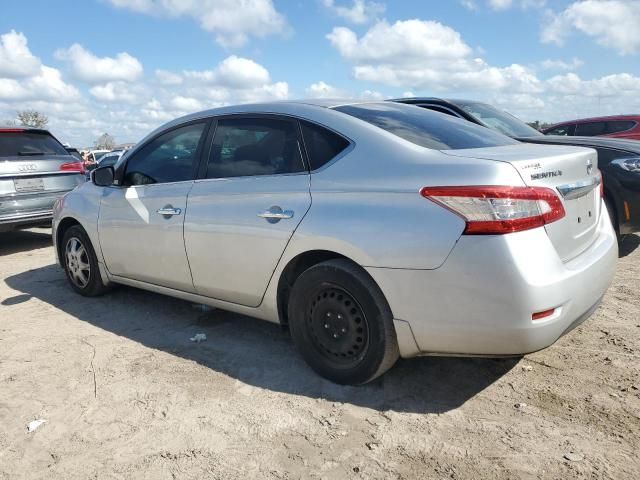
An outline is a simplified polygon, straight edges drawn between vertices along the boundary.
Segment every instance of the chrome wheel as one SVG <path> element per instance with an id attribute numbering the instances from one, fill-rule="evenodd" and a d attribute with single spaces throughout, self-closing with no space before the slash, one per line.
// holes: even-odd
<path id="1" fill-rule="evenodd" d="M 65 255 L 66 267 L 70 280 L 79 288 L 85 288 L 88 284 L 90 279 L 91 269 L 87 251 L 81 240 L 76 237 L 72 237 L 68 241 L 65 248 Z"/>

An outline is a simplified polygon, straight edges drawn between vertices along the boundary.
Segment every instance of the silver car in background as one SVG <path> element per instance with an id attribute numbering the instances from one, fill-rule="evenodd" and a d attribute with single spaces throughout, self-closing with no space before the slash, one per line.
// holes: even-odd
<path id="1" fill-rule="evenodd" d="M 85 181 L 83 164 L 46 130 L 24 127 L 0 127 L 0 232 L 20 228 L 50 224 L 52 217 L 52 208 L 55 200 Z"/>
<path id="2" fill-rule="evenodd" d="M 316 372 L 337 383 L 358 384 L 372 380 L 392 366 L 399 356 L 434 355 L 517 356 L 544 348 L 590 316 L 612 281 L 617 257 L 616 238 L 602 200 L 595 151 L 585 148 L 523 144 L 481 126 L 413 106 L 384 102 L 361 103 L 300 101 L 226 107 L 182 117 L 156 130 L 112 167 L 97 168 L 89 181 L 56 204 L 53 234 L 56 252 L 72 288 L 84 296 L 102 295 L 113 283 L 142 288 L 287 325 L 302 356 Z"/>

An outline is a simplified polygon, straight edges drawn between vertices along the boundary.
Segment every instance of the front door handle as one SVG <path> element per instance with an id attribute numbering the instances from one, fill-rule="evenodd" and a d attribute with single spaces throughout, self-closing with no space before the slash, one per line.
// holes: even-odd
<path id="1" fill-rule="evenodd" d="M 163 216 L 169 216 L 180 215 L 181 213 L 181 209 L 179 208 L 175 208 L 169 206 L 165 207 L 164 207 L 157 210 L 157 213 Z"/>
<path id="2" fill-rule="evenodd" d="M 293 218 L 294 214 L 293 210 L 282 210 L 282 208 L 278 206 L 274 206 L 269 209 L 265 211 L 258 213 L 258 217 L 265 219 L 271 223 L 275 223 L 283 219 L 289 219 Z"/>

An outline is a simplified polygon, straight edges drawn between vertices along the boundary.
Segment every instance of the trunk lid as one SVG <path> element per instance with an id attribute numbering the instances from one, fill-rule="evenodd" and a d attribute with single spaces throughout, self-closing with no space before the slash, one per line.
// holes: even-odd
<path id="1" fill-rule="evenodd" d="M 566 262 L 578 256 L 592 244 L 597 234 L 597 227 L 601 212 L 600 182 L 601 178 L 597 165 L 597 154 L 595 150 L 581 147 L 551 145 L 522 144 L 501 147 L 460 150 L 447 150 L 442 153 L 454 156 L 476 158 L 510 163 L 517 169 L 526 185 L 551 188 L 557 193 L 563 204 L 566 213 L 565 217 L 545 226 L 546 231 L 561 259 Z"/>

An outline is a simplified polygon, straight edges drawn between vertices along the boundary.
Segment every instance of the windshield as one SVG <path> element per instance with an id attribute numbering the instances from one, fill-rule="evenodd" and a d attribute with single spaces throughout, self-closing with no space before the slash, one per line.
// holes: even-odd
<path id="1" fill-rule="evenodd" d="M 94 156 L 96 162 L 98 161 L 104 156 L 108 153 L 111 153 L 107 151 L 108 152 L 93 152 L 93 156 Z"/>
<path id="2" fill-rule="evenodd" d="M 0 157 L 20 157 L 50 155 L 69 155 L 66 149 L 54 138 L 48 132 L 26 131 L 21 131 L 17 129 L 12 131 L 6 130 L 0 130 Z"/>
<path id="3" fill-rule="evenodd" d="M 414 106 L 388 102 L 338 106 L 333 109 L 365 121 L 408 141 L 423 147 L 440 150 L 481 148 L 517 144 L 515 140 L 484 127 L 459 119 Z"/>
<path id="4" fill-rule="evenodd" d="M 506 112 L 487 104 L 475 102 L 464 102 L 456 101 L 451 103 L 453 103 L 465 111 L 479 120 L 488 127 L 511 137 L 524 137 L 539 136 L 543 134 L 516 117 Z"/>

